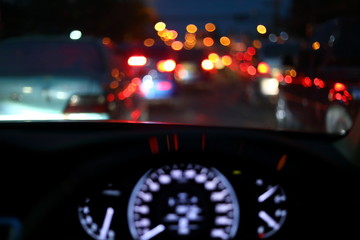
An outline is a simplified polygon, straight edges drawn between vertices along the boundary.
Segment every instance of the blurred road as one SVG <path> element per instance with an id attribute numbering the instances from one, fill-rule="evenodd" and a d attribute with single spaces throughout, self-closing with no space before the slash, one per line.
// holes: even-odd
<path id="1" fill-rule="evenodd" d="M 219 81 L 215 81 L 210 85 L 206 86 L 204 85 L 200 88 L 195 89 L 190 87 L 182 88 L 177 98 L 167 104 L 151 105 L 150 112 L 149 121 L 163 121 L 179 123 L 192 123 L 204 125 L 214 125 L 242 127 L 269 128 L 273 129 L 277 127 L 275 115 L 275 104 L 268 101 L 250 101 L 245 97 L 244 92 L 240 84 L 234 81 L 230 83 L 226 83 Z"/>

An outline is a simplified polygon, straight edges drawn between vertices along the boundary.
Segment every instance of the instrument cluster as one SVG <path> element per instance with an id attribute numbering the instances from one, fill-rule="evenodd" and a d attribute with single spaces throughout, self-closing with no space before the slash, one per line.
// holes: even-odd
<path id="1" fill-rule="evenodd" d="M 129 130 L 130 124 L 121 129 L 106 128 L 94 132 L 93 139 L 79 131 L 76 138 L 69 138 L 68 132 L 59 129 L 51 144 L 56 146 L 45 151 L 26 150 L 27 142 L 18 144 L 16 150 L 24 156 L 13 161 L 8 161 L 4 172 L 0 177 L 6 197 L 0 209 L 3 217 L 13 216 L 24 229 L 18 229 L 24 240 L 37 239 L 72 240 L 187 240 L 194 239 L 247 240 L 318 239 L 333 238 L 343 239 L 357 234 L 357 222 L 352 220 L 360 216 L 357 185 L 360 181 L 358 171 L 344 162 L 342 157 L 325 139 L 295 135 L 271 135 L 267 132 L 246 131 L 235 133 L 230 129 L 177 128 L 171 125 L 171 132 L 164 126 L 137 126 Z M 41 149 L 49 142 L 48 138 L 33 143 Z M 21 176 L 22 181 L 8 181 L 15 176 Z M 35 160 L 29 161 L 25 156 L 33 155 Z"/>
<path id="2" fill-rule="evenodd" d="M 287 154 L 281 155 L 277 154 L 268 156 L 270 165 L 256 167 L 256 161 L 247 163 L 244 159 L 232 157 L 222 159 L 215 155 L 186 155 L 170 154 L 159 158 L 162 160 L 142 161 L 132 167 L 119 166 L 99 178 L 95 177 L 93 182 L 86 184 L 78 195 L 77 210 L 77 224 L 82 233 L 80 238 L 101 240 L 130 239 L 144 240 L 157 239 L 221 239 L 226 240 L 241 237 L 245 239 L 265 239 L 282 236 L 286 233 L 286 227 L 292 214 L 291 191 L 287 186 L 292 181 L 287 177 L 287 183 L 281 176 L 286 173 Z"/>

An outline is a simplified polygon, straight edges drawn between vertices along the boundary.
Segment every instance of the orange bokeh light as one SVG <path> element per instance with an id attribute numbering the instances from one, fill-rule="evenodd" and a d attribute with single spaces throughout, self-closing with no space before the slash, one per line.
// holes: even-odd
<path id="1" fill-rule="evenodd" d="M 186 28 L 187 32 L 192 33 L 194 33 L 198 30 L 196 26 L 197 25 L 191 24 L 187 25 Z"/>
<path id="2" fill-rule="evenodd" d="M 231 41 L 228 37 L 224 36 L 220 38 L 220 43 L 224 46 L 229 46 L 231 42 Z"/>
<path id="3" fill-rule="evenodd" d="M 181 50 L 184 46 L 182 42 L 180 41 L 175 41 L 171 44 L 171 48 L 176 51 L 177 51 Z"/>
<path id="4" fill-rule="evenodd" d="M 211 37 L 207 37 L 203 39 L 203 44 L 207 47 L 213 46 L 214 42 L 214 41 Z"/>
<path id="5" fill-rule="evenodd" d="M 144 44 L 146 47 L 150 47 L 154 45 L 155 42 L 154 39 L 150 38 L 148 38 L 144 40 Z"/>

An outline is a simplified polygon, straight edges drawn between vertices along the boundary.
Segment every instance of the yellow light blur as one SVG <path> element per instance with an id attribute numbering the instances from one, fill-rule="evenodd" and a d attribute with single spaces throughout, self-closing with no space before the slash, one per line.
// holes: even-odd
<path id="1" fill-rule="evenodd" d="M 226 66 L 230 66 L 232 62 L 232 58 L 228 55 L 224 55 L 221 60 L 224 65 Z"/>
<path id="2" fill-rule="evenodd" d="M 157 67 L 157 69 L 161 72 L 169 72 L 173 71 L 176 67 L 176 62 L 174 60 L 170 59 L 166 60 L 163 60 L 158 62 Z"/>
<path id="3" fill-rule="evenodd" d="M 164 69 L 167 71 L 173 71 L 176 67 L 176 62 L 174 60 L 170 59 L 168 60 L 166 60 L 164 64 Z"/>
<path id="4" fill-rule="evenodd" d="M 178 35 L 178 33 L 174 30 L 168 30 L 166 33 L 165 38 L 169 39 L 173 39 L 171 40 L 175 39 Z"/>
<path id="5" fill-rule="evenodd" d="M 253 42 L 253 46 L 258 49 L 262 47 L 262 44 L 260 40 L 254 40 Z"/>
<path id="6" fill-rule="evenodd" d="M 258 72 L 262 74 L 266 74 L 270 72 L 270 66 L 265 62 L 260 62 L 257 67 Z"/>
<path id="7" fill-rule="evenodd" d="M 313 49 L 316 50 L 320 49 L 320 43 L 317 41 L 313 43 L 312 46 Z"/>
<path id="8" fill-rule="evenodd" d="M 211 37 L 207 37 L 203 39 L 203 44 L 207 47 L 213 46 L 214 42 L 214 41 Z"/>
<path id="9" fill-rule="evenodd" d="M 161 31 L 165 30 L 166 26 L 167 25 L 163 22 L 157 22 L 154 27 L 156 31 Z"/>
<path id="10" fill-rule="evenodd" d="M 158 31 L 158 34 L 157 32 L 158 36 L 162 37 L 166 36 L 166 34 L 168 30 L 167 29 L 163 29 L 165 30 Z"/>
<path id="11" fill-rule="evenodd" d="M 212 70 L 214 67 L 214 63 L 209 60 L 210 59 L 206 59 L 202 61 L 201 65 L 204 70 Z"/>
<path id="12" fill-rule="evenodd" d="M 205 26 L 206 31 L 211 32 L 215 31 L 216 27 L 215 24 L 211 23 L 207 23 Z"/>
<path id="13" fill-rule="evenodd" d="M 153 46 L 155 42 L 154 39 L 150 38 L 148 38 L 144 40 L 144 46 L 149 47 Z"/>
<path id="14" fill-rule="evenodd" d="M 197 30 L 197 26 L 193 24 L 190 24 L 186 26 L 186 28 L 187 32 L 191 33 L 195 33 Z"/>
<path id="15" fill-rule="evenodd" d="M 265 26 L 260 24 L 261 25 L 257 25 L 257 32 L 261 34 L 265 34 L 267 31 L 266 27 Z"/>
<path id="16" fill-rule="evenodd" d="M 182 42 L 180 41 L 174 41 L 171 45 L 171 46 L 173 50 L 177 51 L 181 50 L 184 46 Z"/>
<path id="17" fill-rule="evenodd" d="M 224 69 L 225 66 L 224 65 L 222 62 L 223 61 L 219 61 L 215 62 L 215 68 L 219 70 L 222 69 Z"/>
<path id="18" fill-rule="evenodd" d="M 215 53 L 210 53 L 208 57 L 209 60 L 214 63 L 218 61 L 219 59 L 219 55 Z"/>
<path id="19" fill-rule="evenodd" d="M 224 36 L 220 38 L 220 43 L 224 46 L 229 46 L 231 42 L 229 38 L 225 36 Z"/>

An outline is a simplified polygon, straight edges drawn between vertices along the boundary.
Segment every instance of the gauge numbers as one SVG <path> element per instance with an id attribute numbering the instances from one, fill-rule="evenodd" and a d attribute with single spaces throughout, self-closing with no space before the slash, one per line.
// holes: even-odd
<path id="1" fill-rule="evenodd" d="M 99 240 L 115 240 L 115 231 L 112 227 L 117 224 L 115 224 L 116 220 L 113 216 L 116 214 L 115 209 L 116 204 L 119 200 L 121 193 L 119 190 L 109 188 L 105 188 L 100 192 L 91 196 L 86 198 L 83 203 L 78 208 L 78 215 L 80 223 L 87 234 L 94 239 Z"/>
<path id="2" fill-rule="evenodd" d="M 263 239 L 267 238 L 273 235 L 281 228 L 285 221 L 287 215 L 287 211 L 285 207 L 287 198 L 283 189 L 279 184 L 273 185 L 268 184 L 262 179 L 256 179 L 256 185 L 259 191 L 257 197 L 257 201 L 260 207 L 258 213 L 259 224 L 257 230 L 258 238 Z"/>
<path id="3" fill-rule="evenodd" d="M 209 168 L 195 164 L 175 164 L 164 166 L 155 170 L 150 170 L 140 179 L 131 195 L 128 210 L 128 218 L 130 231 L 134 239 L 144 240 L 157 239 L 191 239 L 195 238 L 200 239 L 231 239 L 236 233 L 239 222 L 239 209 L 237 197 L 232 187 L 225 177 L 217 170 L 213 168 Z"/>

